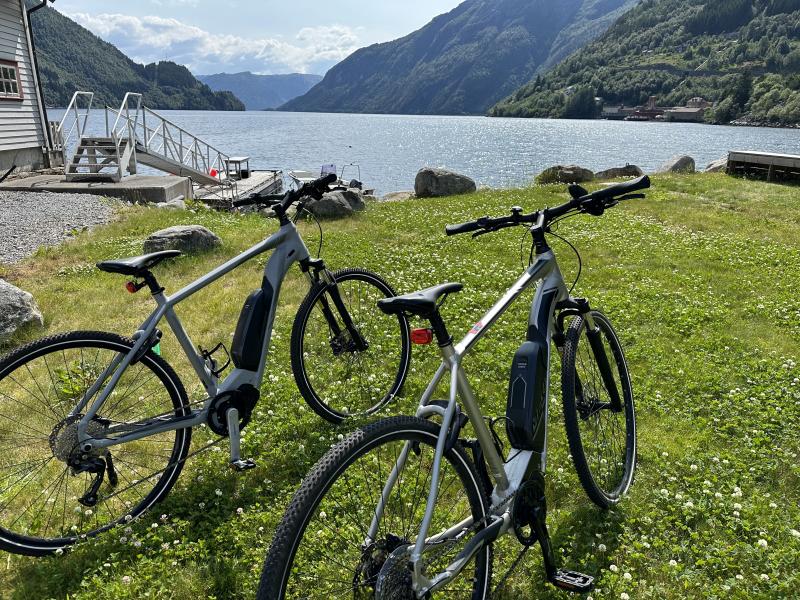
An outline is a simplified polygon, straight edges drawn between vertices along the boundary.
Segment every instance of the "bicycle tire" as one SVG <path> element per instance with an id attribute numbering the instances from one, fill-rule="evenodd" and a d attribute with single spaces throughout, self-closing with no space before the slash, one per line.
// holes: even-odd
<path id="1" fill-rule="evenodd" d="M 157 465 L 165 468 L 137 481 L 142 465 L 128 462 L 138 455 L 125 444 L 112 447 L 111 452 L 121 491 L 104 496 L 89 512 L 94 516 L 94 525 L 84 526 L 83 506 L 77 500 L 84 473 L 70 474 L 63 452 L 73 453 L 74 441 L 65 433 L 73 422 L 66 411 L 73 409 L 77 389 L 88 389 L 89 374 L 95 371 L 101 351 L 125 355 L 133 348 L 134 341 L 112 333 L 88 331 L 77 331 L 44 338 L 13 351 L 0 359 L 0 427 L 18 416 L 19 420 L 34 419 L 38 434 L 51 432 L 47 438 L 34 438 L 30 429 L 23 434 L 28 444 L 21 452 L 30 453 L 41 447 L 44 464 L 63 471 L 57 484 L 48 483 L 44 491 L 54 485 L 56 497 L 61 505 L 61 491 L 63 487 L 63 521 L 55 536 L 45 536 L 57 507 L 53 505 L 41 536 L 30 529 L 35 527 L 39 515 L 28 518 L 29 531 L 13 531 L 7 525 L 9 509 L 31 481 L 24 481 L 30 473 L 6 486 L 19 472 L 8 476 L 9 453 L 15 449 L 13 430 L 7 430 L 3 438 L 7 445 L 0 461 L 4 486 L 0 491 L 0 549 L 19 554 L 43 556 L 65 549 L 79 540 L 97 535 L 121 522 L 137 517 L 166 496 L 179 476 L 191 442 L 191 429 L 174 431 L 174 443 L 167 440 L 163 455 L 167 463 Z M 144 402 L 141 394 L 162 386 L 168 396 L 162 398 L 170 413 L 180 416 L 188 414 L 189 404 L 187 394 L 179 377 L 164 359 L 149 350 L 137 364 L 127 370 L 147 369 L 155 381 L 155 388 L 144 388 L 149 379 L 134 388 L 125 388 L 122 396 L 109 397 L 100 411 L 99 424 L 105 409 L 109 417 L 122 416 L 136 407 L 153 406 L 150 396 Z M 140 491 L 145 495 L 135 503 L 121 495 L 129 490 Z M 67 360 L 68 352 L 78 349 L 81 364 Z M 16 413 L 9 417 L 8 408 L 16 404 L 18 410 L 27 408 L 26 414 Z M 111 503 L 121 503 L 119 513 L 112 519 Z M 17 380 L 27 373 L 31 382 L 26 388 Z M 158 476 L 150 492 L 137 486 L 146 484 Z M 99 523 L 101 511 L 110 517 L 108 522 Z M 93 366 L 85 358 L 96 350 Z M 48 471 L 43 467 L 35 472 L 45 478 Z M 42 430 L 50 418 L 57 424 Z M 106 474 L 104 484 L 108 485 L 111 476 Z M 124 402 L 132 393 L 133 397 L 125 407 Z M 72 527 L 68 528 L 67 517 L 73 520 Z M 64 369 L 55 361 L 63 359 Z M 35 379 L 34 373 L 43 375 L 41 379 Z M 52 452 L 52 457 L 46 459 L 46 452 Z M 152 443 L 163 443 L 156 437 Z M 41 492 L 33 498 L 38 502 Z M 19 515 L 11 527 L 24 515 Z M 44 379 L 45 368 L 49 381 Z"/>
<path id="2" fill-rule="evenodd" d="M 356 463 L 372 451 L 396 442 L 416 442 L 435 449 L 440 429 L 437 424 L 414 417 L 402 416 L 381 420 L 356 431 L 330 450 L 310 471 L 295 494 L 277 529 L 264 564 L 257 597 L 260 600 L 276 600 L 285 598 L 288 581 L 293 569 L 298 550 L 305 537 L 309 524 L 335 483 L 344 476 L 348 489 L 350 480 L 345 475 L 351 466 L 356 471 Z M 443 462 L 453 467 L 461 483 L 465 485 L 469 505 L 473 519 L 483 518 L 490 509 L 490 498 L 472 461 L 459 442 L 445 454 Z M 485 545 L 474 558 L 474 576 L 471 595 L 472 600 L 478 600 L 488 596 L 491 581 L 492 555 L 491 545 Z M 422 505 L 413 505 L 410 511 L 409 532 L 413 532 L 413 517 L 417 508 L 423 509 L 428 495 L 427 479 L 421 487 Z M 378 495 L 370 494 L 365 517 L 374 514 L 374 503 L 382 490 L 377 490 Z M 328 591 L 316 589 L 320 597 L 329 598 Z M 453 597 L 446 586 L 443 591 L 444 597 Z M 343 560 L 342 554 L 336 553 L 334 561 Z M 404 495 L 397 506 L 406 506 Z M 382 471 L 378 471 L 377 481 L 381 480 Z M 407 535 L 413 545 L 413 535 Z M 452 520 L 458 520 L 460 515 L 455 515 Z"/>
<path id="3" fill-rule="evenodd" d="M 360 329 L 368 326 L 375 336 L 379 330 L 378 324 L 399 329 L 399 334 L 392 343 L 397 354 L 390 373 L 378 353 L 381 348 L 370 348 L 364 352 L 344 352 L 337 357 L 331 345 L 333 333 L 327 328 L 314 340 L 309 339 L 309 325 L 313 317 L 318 316 L 323 297 L 327 301 L 330 284 L 320 281 L 313 286 L 299 308 L 292 329 L 290 350 L 292 371 L 298 388 L 305 401 L 322 418 L 337 425 L 353 414 L 372 415 L 394 399 L 401 391 L 407 375 L 410 361 L 410 336 L 408 320 L 402 315 L 392 316 L 381 313 L 376 304 L 377 299 L 396 296 L 394 290 L 381 277 L 367 270 L 351 268 L 334 272 L 331 277 L 341 292 L 350 282 L 359 282 L 371 287 L 375 292 L 368 301 L 358 303 L 358 314 L 350 314 Z M 369 397 L 364 405 L 351 410 L 353 397 L 356 393 L 363 399 L 365 378 L 382 378 L 382 389 L 378 393 L 380 397 Z M 340 364 L 351 375 L 351 380 L 335 375 L 315 373 L 323 368 L 333 368 Z M 347 361 L 354 363 L 366 356 L 379 362 L 366 368 L 354 368 Z M 315 356 L 319 355 L 318 364 L 311 365 L 309 348 L 314 348 Z M 347 310 L 354 313 L 352 299 Z M 330 389 L 323 386 L 323 382 L 330 383 Z M 363 323 L 367 317 L 372 323 Z"/>
<path id="4" fill-rule="evenodd" d="M 588 361 L 591 367 L 597 369 L 586 335 L 586 322 L 582 316 L 575 317 L 568 328 L 562 361 L 562 397 L 566 431 L 572 459 L 582 486 L 588 497 L 600 508 L 608 508 L 618 503 L 629 489 L 634 477 L 636 462 L 636 430 L 634 401 L 629 372 L 620 341 L 608 318 L 598 311 L 592 311 L 591 315 L 600 331 L 607 350 L 611 350 L 609 361 L 612 371 L 616 370 L 617 375 L 615 379 L 623 405 L 621 412 L 625 421 L 624 453 L 612 449 L 610 456 L 616 454 L 618 458 L 624 454 L 620 464 L 613 465 L 608 457 L 599 458 L 594 454 L 591 459 L 587 458 L 586 448 L 591 443 L 581 434 L 583 429 L 589 434 L 594 423 L 595 434 L 600 427 L 600 419 L 610 415 L 620 415 L 608 409 L 593 410 L 580 405 L 582 400 L 576 399 L 579 379 L 576 363 L 582 360 L 583 368 Z M 585 399 L 587 389 L 594 398 L 600 398 L 601 393 L 609 394 L 598 377 L 587 377 L 581 384 L 581 397 Z M 603 481 L 598 471 L 602 465 L 612 465 L 607 467 L 609 475 Z M 589 353 L 585 360 L 579 356 L 580 348 L 587 348 Z M 617 424 L 617 419 L 611 422 L 611 428 Z"/>

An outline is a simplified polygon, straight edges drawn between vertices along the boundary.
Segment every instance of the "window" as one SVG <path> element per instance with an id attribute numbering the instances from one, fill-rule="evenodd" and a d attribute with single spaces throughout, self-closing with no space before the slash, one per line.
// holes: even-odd
<path id="1" fill-rule="evenodd" d="M 19 73 L 18 64 L 15 62 L 0 60 L 0 100 L 6 99 L 15 100 L 22 100 L 23 96 Z"/>

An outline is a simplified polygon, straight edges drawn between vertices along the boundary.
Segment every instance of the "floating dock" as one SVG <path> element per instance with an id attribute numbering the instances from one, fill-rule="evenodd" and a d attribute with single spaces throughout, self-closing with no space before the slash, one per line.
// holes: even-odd
<path id="1" fill-rule="evenodd" d="M 248 178 L 232 180 L 226 185 L 214 186 L 195 186 L 193 193 L 194 198 L 213 206 L 230 207 L 233 200 L 245 198 L 254 193 L 277 194 L 283 191 L 283 174 L 281 170 L 273 169 L 271 170 L 252 170 Z"/>
<path id="2" fill-rule="evenodd" d="M 730 151 L 728 158 L 728 173 L 764 178 L 768 181 L 800 181 L 800 156 L 784 154 L 750 151 Z"/>

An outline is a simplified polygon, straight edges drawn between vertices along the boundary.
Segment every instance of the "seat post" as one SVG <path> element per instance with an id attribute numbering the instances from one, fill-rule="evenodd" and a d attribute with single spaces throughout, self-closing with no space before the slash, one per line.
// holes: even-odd
<path id="1" fill-rule="evenodd" d="M 430 313 L 427 317 L 431 324 L 433 332 L 436 337 L 438 345 L 441 349 L 453 343 L 453 338 L 449 333 L 437 307 L 431 314 Z"/>
<path id="2" fill-rule="evenodd" d="M 164 288 L 160 286 L 152 272 L 147 270 L 137 275 L 144 280 L 145 284 L 149 287 L 152 295 L 155 296 L 164 292 Z"/>

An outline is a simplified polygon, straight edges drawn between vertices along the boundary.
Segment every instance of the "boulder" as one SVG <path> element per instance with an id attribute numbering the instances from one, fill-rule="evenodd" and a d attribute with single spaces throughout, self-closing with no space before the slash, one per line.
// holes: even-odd
<path id="1" fill-rule="evenodd" d="M 352 215 L 354 210 L 350 203 L 341 193 L 335 192 L 324 194 L 322 199 L 307 203 L 305 208 L 317 217 L 325 219 L 334 219 L 347 217 Z"/>
<path id="2" fill-rule="evenodd" d="M 415 182 L 415 193 L 417 197 L 441 197 L 472 193 L 477 191 L 477 187 L 475 181 L 467 176 L 443 169 L 424 167 L 418 172 Z"/>
<path id="3" fill-rule="evenodd" d="M 4 280 L 0 279 L 0 340 L 12 335 L 19 329 L 29 324 L 35 324 L 41 327 L 44 323 L 43 317 L 31 294 L 12 285 Z"/>
<path id="4" fill-rule="evenodd" d="M 723 172 L 727 171 L 728 163 L 728 157 L 724 157 L 719 159 L 712 162 L 706 167 L 705 172 Z"/>
<path id="5" fill-rule="evenodd" d="M 623 167 L 611 168 L 594 174 L 597 179 L 612 179 L 626 177 L 639 177 L 645 174 L 642 169 L 635 165 L 627 165 Z"/>
<path id="6" fill-rule="evenodd" d="M 383 196 L 382 201 L 399 201 L 406 200 L 410 199 L 414 197 L 414 192 L 410 191 L 399 191 L 395 192 L 391 192 Z"/>
<path id="7" fill-rule="evenodd" d="M 673 157 L 662 166 L 659 171 L 663 173 L 695 173 L 696 169 L 694 160 L 691 156 L 684 155 Z"/>
<path id="8" fill-rule="evenodd" d="M 559 165 L 548 168 L 536 177 L 536 183 L 543 185 L 559 183 L 569 184 L 574 183 L 580 183 L 592 181 L 596 175 L 590 170 L 576 165 Z"/>
<path id="9" fill-rule="evenodd" d="M 203 226 L 197 225 L 173 226 L 156 232 L 145 240 L 143 250 L 147 253 L 168 250 L 179 250 L 185 253 L 190 254 L 213 249 L 221 245 L 222 241 L 218 236 Z"/>

